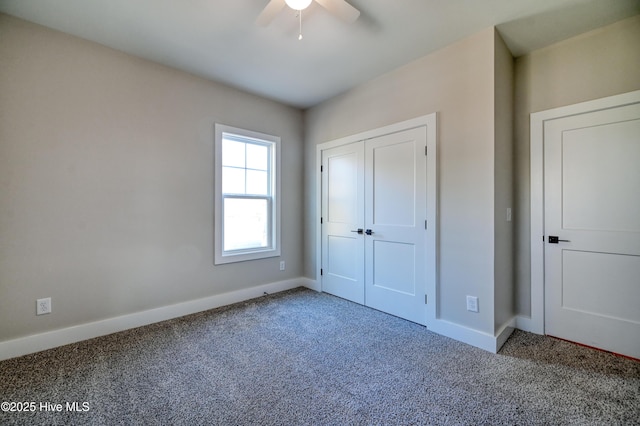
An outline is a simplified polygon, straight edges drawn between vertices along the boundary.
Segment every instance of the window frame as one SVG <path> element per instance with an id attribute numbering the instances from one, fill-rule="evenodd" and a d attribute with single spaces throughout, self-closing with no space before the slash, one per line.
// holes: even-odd
<path id="1" fill-rule="evenodd" d="M 214 264 L 218 265 L 280 256 L 281 201 L 280 192 L 281 183 L 280 162 L 280 149 L 281 141 L 280 137 L 216 123 L 215 128 L 214 167 Z M 230 135 L 232 140 L 248 143 L 254 142 L 270 147 L 270 153 L 271 159 L 269 180 L 271 185 L 271 195 L 267 196 L 251 194 L 224 194 L 222 186 L 223 167 L 222 154 L 222 148 L 225 135 Z M 266 199 L 269 207 L 268 246 L 264 248 L 257 248 L 230 250 L 224 251 L 224 198 L 247 199 Z"/>

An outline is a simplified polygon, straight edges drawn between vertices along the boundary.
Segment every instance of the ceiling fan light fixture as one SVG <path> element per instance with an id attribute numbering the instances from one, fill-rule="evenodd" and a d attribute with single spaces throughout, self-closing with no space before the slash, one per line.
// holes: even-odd
<path id="1" fill-rule="evenodd" d="M 305 9 L 310 5 L 312 0 L 285 0 L 286 4 L 291 8 L 299 11 Z"/>

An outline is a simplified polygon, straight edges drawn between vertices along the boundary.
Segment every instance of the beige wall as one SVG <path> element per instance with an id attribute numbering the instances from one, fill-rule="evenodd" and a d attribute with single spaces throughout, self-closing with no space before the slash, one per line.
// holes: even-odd
<path id="1" fill-rule="evenodd" d="M 369 82 L 307 111 L 305 118 L 306 145 L 306 209 L 309 220 L 306 226 L 305 253 L 305 273 L 315 278 L 316 244 L 314 232 L 318 218 L 315 191 L 316 170 L 315 165 L 315 148 L 317 144 L 434 112 L 439 114 L 438 132 L 439 180 L 439 302 L 441 318 L 493 335 L 494 327 L 494 93 L 494 30 L 490 28 Z M 480 313 L 466 312 L 466 295 L 479 296 Z"/>
<path id="2" fill-rule="evenodd" d="M 300 111 L 8 16 L 0 14 L 0 341 L 300 276 L 302 272 L 302 254 L 302 115 Z M 213 267 L 213 125 L 217 122 L 282 136 L 283 257 Z M 35 299 L 52 297 L 53 314 L 35 317 Z M 280 273 L 278 265 L 280 259 L 287 261 L 287 270 Z"/>
<path id="3" fill-rule="evenodd" d="M 302 113 L 297 110 L 42 27 L 0 14 L 0 311 L 0 341 L 304 275 L 315 278 L 316 242 L 315 146 L 320 143 L 433 112 L 439 112 L 439 223 L 440 318 L 492 334 L 513 313 L 511 276 L 516 279 L 516 313 L 529 315 L 529 113 L 640 89 L 640 15 L 520 57 L 515 61 L 514 148 L 509 143 L 510 54 L 491 28 L 398 69 Z M 213 212 L 213 124 L 217 122 L 282 136 L 283 146 L 283 259 L 287 261 L 287 272 L 278 271 L 278 258 L 216 267 L 212 266 Z M 53 297 L 54 314 L 35 317 L 35 298 Z M 465 294 L 480 297 L 480 314 L 468 313 L 465 308 Z M 504 219 L 506 206 L 513 206 L 514 223 L 508 224 Z M 515 257 L 516 271 L 510 270 L 510 255 Z M 510 240 L 515 233 L 516 250 L 510 250 Z M 509 157 L 515 160 L 515 171 L 509 167 Z"/>
<path id="4" fill-rule="evenodd" d="M 530 113 L 614 95 L 640 89 L 640 15 L 639 15 L 533 52 L 517 59 L 515 65 L 515 118 L 516 204 L 514 212 L 517 227 L 516 252 L 517 312 L 525 316 L 530 316 L 530 262 L 529 141 L 529 117 Z"/>
<path id="5" fill-rule="evenodd" d="M 499 332 L 500 328 L 509 322 L 515 316 L 514 291 L 514 222 L 507 221 L 507 209 L 514 206 L 513 130 L 514 70 L 514 59 L 502 38 L 496 30 L 495 37 L 495 114 L 494 118 L 495 134 L 495 159 L 494 163 L 495 177 L 495 257 L 494 261 L 495 269 L 494 309 L 495 321 L 495 332 Z"/>

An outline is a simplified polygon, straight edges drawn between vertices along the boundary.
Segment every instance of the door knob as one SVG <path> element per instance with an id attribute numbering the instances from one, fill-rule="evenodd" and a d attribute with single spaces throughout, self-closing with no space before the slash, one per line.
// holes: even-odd
<path id="1" fill-rule="evenodd" d="M 548 242 L 551 244 L 558 244 L 558 242 L 570 242 L 570 240 L 559 239 L 559 237 L 557 236 L 549 236 L 548 238 Z"/>
<path id="2" fill-rule="evenodd" d="M 361 228 L 356 229 L 358 230 L 351 230 L 351 232 L 361 234 L 363 234 L 363 229 Z"/>
<path id="3" fill-rule="evenodd" d="M 370 229 L 368 229 L 364 232 L 368 235 L 372 235 L 374 232 Z"/>

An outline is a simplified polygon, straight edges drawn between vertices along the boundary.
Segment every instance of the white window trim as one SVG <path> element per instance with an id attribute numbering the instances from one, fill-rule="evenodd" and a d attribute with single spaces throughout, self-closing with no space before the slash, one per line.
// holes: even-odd
<path id="1" fill-rule="evenodd" d="M 214 264 L 218 265 L 280 256 L 281 252 L 280 244 L 281 214 L 281 184 L 280 151 L 281 141 L 280 137 L 215 123 L 214 169 Z M 272 226 L 270 230 L 272 237 L 272 247 L 250 251 L 234 252 L 223 252 L 223 213 L 222 178 L 222 141 L 224 132 L 247 138 L 270 142 L 274 143 L 273 162 L 275 184 L 273 188 L 272 219 Z"/>

